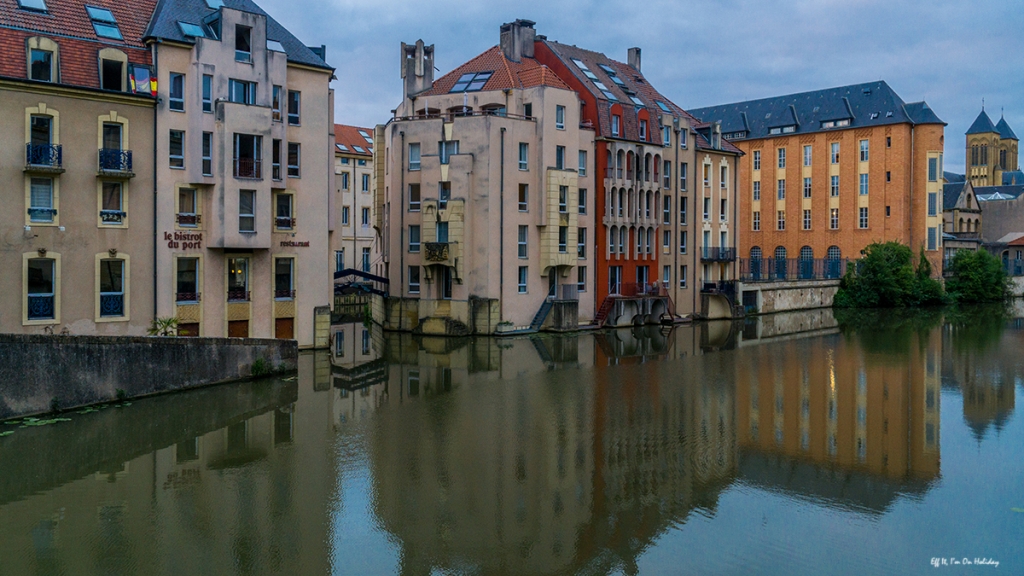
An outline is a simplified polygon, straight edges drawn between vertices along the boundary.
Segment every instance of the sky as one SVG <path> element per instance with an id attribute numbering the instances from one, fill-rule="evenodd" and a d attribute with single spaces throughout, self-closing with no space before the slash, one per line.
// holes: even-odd
<path id="1" fill-rule="evenodd" d="M 435 79 L 498 43 L 500 24 L 520 18 L 535 21 L 537 33 L 563 43 L 581 46 L 625 62 L 628 47 L 641 47 L 643 74 L 659 91 L 686 109 L 879 80 L 886 80 L 905 102 L 925 101 L 946 123 L 945 169 L 963 173 L 965 133 L 983 106 L 996 123 L 1004 106 L 1005 117 L 1018 136 L 1024 135 L 1024 10 L 1023 0 L 942 0 L 920 1 L 880 0 L 728 0 L 623 2 L 570 0 L 521 0 L 501 3 L 466 0 L 319 0 L 296 10 L 298 0 L 256 0 L 269 13 L 307 45 L 327 45 L 327 62 L 336 68 L 335 95 L 336 122 L 369 127 L 386 121 L 402 98 L 399 43 L 421 39 L 435 47 Z"/>

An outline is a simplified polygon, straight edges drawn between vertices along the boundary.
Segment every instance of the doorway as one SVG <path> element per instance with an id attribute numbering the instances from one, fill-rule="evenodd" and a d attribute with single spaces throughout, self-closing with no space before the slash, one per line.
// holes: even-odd
<path id="1" fill-rule="evenodd" d="M 282 339 L 294 339 L 294 318 L 277 318 L 275 321 L 275 338 Z"/>
<path id="2" fill-rule="evenodd" d="M 239 320 L 237 321 L 228 321 L 228 337 L 235 338 L 249 338 L 249 320 Z"/>
<path id="3" fill-rule="evenodd" d="M 442 266 L 441 269 L 440 288 L 441 294 L 440 293 L 442 299 L 448 300 L 452 299 L 452 281 L 451 268 L 447 266 Z"/>

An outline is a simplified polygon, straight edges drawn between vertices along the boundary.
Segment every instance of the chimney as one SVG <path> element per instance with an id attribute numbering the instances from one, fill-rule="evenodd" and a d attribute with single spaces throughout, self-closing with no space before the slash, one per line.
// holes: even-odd
<path id="1" fill-rule="evenodd" d="M 404 80 L 405 97 L 410 98 L 431 88 L 433 82 L 434 60 L 434 45 L 425 46 L 423 40 L 419 40 L 414 44 L 401 43 L 402 55 L 401 76 Z"/>
<path id="2" fill-rule="evenodd" d="M 522 58 L 534 58 L 534 44 L 536 37 L 534 26 L 535 22 L 518 18 L 515 22 L 503 24 L 500 28 L 500 48 L 507 59 L 516 62 L 521 62 Z"/>
<path id="3" fill-rule="evenodd" d="M 722 148 L 721 140 L 722 136 L 721 127 L 721 121 L 716 121 L 712 123 L 712 148 L 718 150 Z"/>
<path id="4" fill-rule="evenodd" d="M 628 65 L 634 69 L 638 72 L 642 71 L 641 70 L 641 49 L 638 47 L 633 47 L 628 49 L 628 54 L 627 61 Z"/>

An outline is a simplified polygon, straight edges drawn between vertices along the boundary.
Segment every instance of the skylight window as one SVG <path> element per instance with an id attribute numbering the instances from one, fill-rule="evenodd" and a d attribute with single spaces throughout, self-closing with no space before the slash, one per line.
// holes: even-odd
<path id="1" fill-rule="evenodd" d="M 123 37 L 119 30 L 117 23 L 111 11 L 107 9 L 90 6 L 85 7 L 90 18 L 96 34 L 101 37 L 119 40 L 123 40 Z"/>
<path id="2" fill-rule="evenodd" d="M 200 38 L 206 37 L 204 29 L 200 26 L 195 24 L 179 21 L 178 24 L 182 32 L 186 36 Z"/>
<path id="3" fill-rule="evenodd" d="M 337 144 L 337 147 L 341 150 L 347 152 L 349 151 L 348 147 L 346 145 L 342 144 Z"/>
<path id="4" fill-rule="evenodd" d="M 599 81 L 595 81 L 594 83 L 597 88 L 602 91 L 608 91 L 608 89 L 603 83 Z"/>
<path id="5" fill-rule="evenodd" d="M 353 145 L 353 148 L 356 152 L 361 153 L 365 153 L 365 151 L 362 147 Z"/>
<path id="6" fill-rule="evenodd" d="M 483 71 L 485 72 L 467 73 L 462 75 L 451 89 L 449 93 L 480 91 L 493 74 L 493 71 Z"/>
<path id="7" fill-rule="evenodd" d="M 267 39 L 267 49 L 273 51 L 285 53 L 286 51 L 283 46 L 279 41 Z"/>
<path id="8" fill-rule="evenodd" d="M 584 73 L 586 77 L 594 81 L 598 80 L 596 75 L 579 59 L 571 58 L 572 62 Z"/>
<path id="9" fill-rule="evenodd" d="M 216 10 L 223 6 L 223 0 L 206 0 L 206 2 L 209 8 Z"/>
<path id="10" fill-rule="evenodd" d="M 365 139 L 368 144 L 372 144 L 373 140 L 368 133 L 364 130 L 358 130 L 359 134 Z"/>
<path id="11" fill-rule="evenodd" d="M 644 106 L 644 103 L 636 96 L 631 94 L 630 98 L 633 103 L 639 106 Z"/>
<path id="12" fill-rule="evenodd" d="M 46 12 L 47 8 L 44 0 L 18 0 L 19 5 L 21 8 L 29 10 Z"/>
<path id="13" fill-rule="evenodd" d="M 660 109 L 664 111 L 665 112 L 671 113 L 671 111 L 667 105 L 664 102 L 660 101 L 656 101 L 656 103 Z"/>
<path id="14" fill-rule="evenodd" d="M 607 73 L 613 82 L 619 86 L 625 86 L 625 85 L 621 78 L 619 78 L 616 71 L 612 68 L 604 64 L 599 64 L 599 67 Z"/>
<path id="15" fill-rule="evenodd" d="M 608 99 L 612 101 L 618 101 L 618 99 L 614 94 L 607 90 L 602 90 L 602 94 Z"/>

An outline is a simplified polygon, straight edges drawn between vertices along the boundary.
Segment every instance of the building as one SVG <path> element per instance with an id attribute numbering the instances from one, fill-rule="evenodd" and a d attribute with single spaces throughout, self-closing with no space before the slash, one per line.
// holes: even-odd
<path id="1" fill-rule="evenodd" d="M 975 251 L 981 246 L 981 225 L 982 219 L 981 206 L 975 193 L 973 185 L 969 182 L 962 180 L 943 183 L 943 240 L 944 260 L 947 264 L 957 251 L 965 249 Z"/>
<path id="2" fill-rule="evenodd" d="M 983 108 L 966 133 L 965 163 L 967 170 L 966 176 L 975 187 L 995 186 L 1014 183 L 1023 184 L 1018 163 L 1018 139 L 1003 116 L 995 126 Z M 1012 179 L 1016 176 L 1016 181 L 1004 182 L 1004 174 Z"/>
<path id="3" fill-rule="evenodd" d="M 625 64 L 603 54 L 539 37 L 536 42 L 536 56 L 579 94 L 581 120 L 596 131 L 596 153 L 591 162 L 595 174 L 594 213 L 602 222 L 595 229 L 596 276 L 594 281 L 599 321 L 609 325 L 629 325 L 639 322 L 658 322 L 663 314 L 685 315 L 702 310 L 697 294 L 706 283 L 716 289 L 720 282 L 735 279 L 736 216 L 735 211 L 736 161 L 741 151 L 655 89 L 641 73 L 641 49 L 629 48 Z"/>
<path id="4" fill-rule="evenodd" d="M 386 327 L 440 334 L 491 333 L 501 330 L 534 330 L 547 326 L 571 330 L 593 318 L 595 287 L 592 280 L 594 215 L 592 196 L 594 173 L 588 169 L 593 154 L 594 130 L 581 125 L 579 96 L 548 67 L 536 60 L 533 24 L 519 21 L 501 26 L 500 43 L 434 81 L 434 48 L 421 42 L 402 46 L 402 74 L 405 96 L 389 123 L 378 128 L 377 158 L 385 163 L 377 183 L 384 242 L 383 256 L 391 286 Z"/>
<path id="5" fill-rule="evenodd" d="M 160 92 L 156 115 L 157 277 L 157 315 L 178 317 L 180 335 L 295 338 L 302 348 L 314 346 L 314 307 L 329 305 L 331 297 L 328 205 L 332 197 L 333 95 L 328 86 L 334 70 L 324 62 L 324 47 L 308 48 L 251 1 L 160 0 L 145 35 L 157 60 Z"/>
<path id="6" fill-rule="evenodd" d="M 145 334 L 153 316 L 153 203 L 151 199 L 154 92 L 151 53 L 143 43 L 144 24 L 156 1 L 143 0 L 130 6 L 110 1 L 7 0 L 0 7 L 0 41 L 4 56 L 0 61 L 0 130 L 15 139 L 0 147 L 0 179 L 8 183 L 3 200 L 8 209 L 0 216 L 0 227 L 4 232 L 0 261 L 7 272 L 0 275 L 0 333 L 67 332 L 73 334 Z"/>
<path id="7" fill-rule="evenodd" d="M 910 246 L 915 254 L 923 248 L 937 274 L 942 266 L 943 123 L 925 102 L 906 103 L 883 81 L 696 109 L 689 112 L 704 122 L 719 122 L 723 136 L 744 151 L 739 180 L 739 211 L 741 274 L 747 280 L 763 278 L 782 279 L 838 278 L 841 274 L 840 258 L 857 258 L 864 247 L 874 242 L 896 241 Z"/>
<path id="8" fill-rule="evenodd" d="M 334 259 L 333 271 L 338 272 L 350 268 L 377 275 L 383 275 L 383 264 L 380 260 L 377 232 L 373 219 L 375 181 L 373 153 L 373 129 L 335 124 L 334 181 L 335 189 L 334 214 L 330 215 L 335 221 L 331 234 L 331 248 Z"/>

